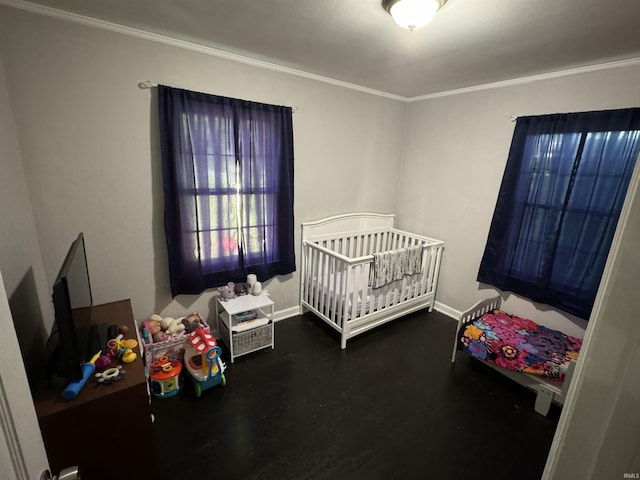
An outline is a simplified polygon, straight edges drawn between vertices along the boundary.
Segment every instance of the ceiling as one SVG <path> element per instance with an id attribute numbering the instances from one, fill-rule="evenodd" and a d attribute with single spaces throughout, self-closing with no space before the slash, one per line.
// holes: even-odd
<path id="1" fill-rule="evenodd" d="M 34 0 L 28 3 L 18 0 L 0 0 L 1 4 L 10 4 L 33 10 L 33 5 L 40 5 L 205 46 L 284 67 L 404 98 L 414 98 L 443 92 L 628 59 L 640 58 L 640 0 L 448 0 L 429 25 L 413 32 L 399 28 L 377 0 Z"/>

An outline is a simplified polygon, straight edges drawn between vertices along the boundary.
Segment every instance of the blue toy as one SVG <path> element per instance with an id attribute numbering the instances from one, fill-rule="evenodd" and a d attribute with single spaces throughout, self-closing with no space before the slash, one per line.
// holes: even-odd
<path id="1" fill-rule="evenodd" d="M 185 360 L 186 372 L 193 382 L 195 390 L 196 397 L 201 397 L 201 392 L 218 385 L 226 386 L 226 380 L 224 373 L 226 366 L 221 359 L 221 351 L 220 347 L 216 346 L 215 338 L 211 335 L 205 332 L 203 328 L 199 328 L 190 334 L 190 346 L 185 349 Z"/>
<path id="2" fill-rule="evenodd" d="M 80 380 L 71 381 L 64 390 L 62 395 L 65 400 L 69 400 L 74 399 L 85 384 L 90 376 L 92 375 L 95 370 L 95 364 L 96 360 L 100 357 L 101 351 L 94 355 L 90 361 L 84 364 L 82 372 L 83 376 Z"/>

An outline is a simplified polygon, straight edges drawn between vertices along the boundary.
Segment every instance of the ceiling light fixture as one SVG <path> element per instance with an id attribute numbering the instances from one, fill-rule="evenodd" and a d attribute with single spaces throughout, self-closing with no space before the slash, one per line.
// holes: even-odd
<path id="1" fill-rule="evenodd" d="M 422 27 L 431 21 L 439 9 L 445 4 L 447 0 L 382 0 L 382 7 L 389 13 L 398 25 L 411 31 Z"/>

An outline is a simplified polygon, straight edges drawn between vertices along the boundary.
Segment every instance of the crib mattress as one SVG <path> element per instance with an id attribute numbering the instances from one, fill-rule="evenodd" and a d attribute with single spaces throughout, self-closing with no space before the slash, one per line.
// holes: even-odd
<path id="1" fill-rule="evenodd" d="M 422 275 L 415 275 L 406 277 L 406 282 L 398 281 L 390 283 L 380 288 L 373 289 L 369 286 L 366 287 L 366 296 L 359 294 L 355 296 L 355 310 L 353 304 L 355 279 L 351 278 L 345 290 L 342 289 L 341 272 L 324 277 L 320 276 L 314 279 L 316 285 L 321 286 L 321 292 L 324 297 L 324 305 L 328 311 L 333 311 L 335 290 L 339 290 L 337 298 L 336 310 L 341 312 L 346 301 L 347 303 L 348 319 L 374 312 L 381 308 L 394 305 L 416 296 L 422 291 Z"/>
<path id="2" fill-rule="evenodd" d="M 500 310 L 494 310 L 483 315 L 478 319 L 463 326 L 459 334 L 458 348 L 476 358 L 506 369 L 532 374 L 551 379 L 564 380 L 570 361 L 577 359 L 583 340 L 543 326 L 532 321 L 508 314 Z"/>

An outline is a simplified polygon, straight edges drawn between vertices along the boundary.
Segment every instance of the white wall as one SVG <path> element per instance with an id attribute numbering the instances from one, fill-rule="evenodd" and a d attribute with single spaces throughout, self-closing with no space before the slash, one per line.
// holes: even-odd
<path id="1" fill-rule="evenodd" d="M 49 297 L 49 287 L 45 276 L 34 219 L 23 169 L 17 135 L 5 80 L 5 72 L 0 54 L 0 236 L 0 267 L 16 328 L 27 371 L 33 375 L 42 359 L 42 349 L 53 318 L 53 311 Z"/>
<path id="2" fill-rule="evenodd" d="M 640 65 L 631 66 L 431 99 L 409 104 L 403 156 L 403 167 L 397 197 L 397 210 L 402 227 L 445 240 L 445 249 L 437 294 L 437 301 L 460 311 L 493 293 L 475 281 L 486 240 L 515 125 L 509 117 L 528 115 L 634 107 L 640 106 Z M 534 305 L 511 294 L 506 303 L 507 308 L 582 338 L 585 322 L 542 305 Z"/>
<path id="3" fill-rule="evenodd" d="M 640 308 L 640 297 L 637 292 L 637 277 L 640 270 L 640 255 L 637 250 L 640 239 L 640 193 L 637 189 L 640 178 L 640 164 L 637 164 L 634 178 L 621 216 L 621 220 L 604 273 L 575 374 L 553 443 L 543 479 L 583 478 L 587 479 L 624 478 L 624 473 L 636 475 L 640 472 L 640 417 L 638 410 L 640 399 L 640 384 L 637 370 L 640 360 L 640 324 L 637 313 Z"/>
<path id="4" fill-rule="evenodd" d="M 295 214 L 297 223 L 353 210 L 393 212 L 398 174 L 393 165 L 398 165 L 406 105 L 402 102 L 296 76 L 260 68 L 143 39 L 0 7 L 0 40 L 26 177 L 48 282 L 52 282 L 70 242 L 80 230 L 84 232 L 95 302 L 99 303 L 130 297 L 137 320 L 156 312 L 174 315 L 196 310 L 208 317 L 212 293 L 170 299 L 162 214 L 162 195 L 155 92 L 138 88 L 137 83 L 146 80 L 182 88 L 269 103 L 294 106 L 295 190 Z M 298 306 L 298 273 L 266 282 L 279 311 Z"/>

